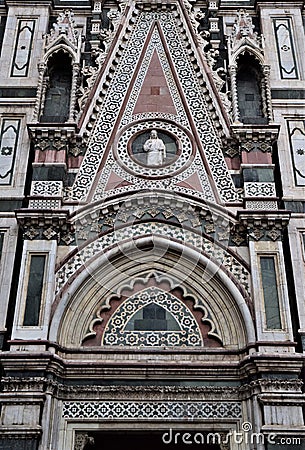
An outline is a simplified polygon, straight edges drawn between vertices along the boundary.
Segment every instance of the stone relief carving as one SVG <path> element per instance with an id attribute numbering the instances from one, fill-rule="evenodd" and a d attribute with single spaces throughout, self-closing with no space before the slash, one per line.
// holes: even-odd
<path id="1" fill-rule="evenodd" d="M 229 58 L 236 53 L 239 48 L 243 46 L 248 45 L 249 47 L 257 50 L 259 54 L 263 54 L 264 46 L 264 39 L 263 35 L 259 36 L 254 30 L 254 26 L 251 17 L 247 11 L 240 9 L 237 13 L 231 36 L 228 37 L 228 42 Z"/>
<path id="2" fill-rule="evenodd" d="M 107 170 L 116 168 L 116 172 L 123 178 L 132 183 L 136 180 L 123 169 L 127 168 L 135 174 L 142 176 L 149 176 L 151 180 L 145 180 L 144 185 L 142 180 L 138 179 L 136 182 L 138 187 L 151 186 L 152 182 L 152 178 L 156 178 L 162 176 L 171 176 L 168 182 L 168 186 L 174 186 L 177 182 L 177 178 L 172 176 L 177 172 L 182 168 L 187 169 L 187 165 L 194 150 L 192 143 L 189 137 L 181 127 L 167 121 L 155 120 L 157 121 L 145 121 L 139 122 L 132 126 L 127 128 L 118 138 L 117 144 L 113 149 L 113 155 L 109 155 L 109 161 L 102 174 L 96 192 L 95 197 L 100 197 L 105 187 L 105 182 L 108 177 L 104 175 Z M 147 156 L 150 152 L 144 151 L 143 145 L 147 136 L 147 129 L 159 129 L 158 134 L 166 145 L 166 151 L 163 150 L 160 156 L 159 164 L 152 164 L 147 161 Z M 205 188 L 205 193 L 208 198 L 213 198 L 209 184 L 205 178 L 206 177 L 204 168 L 202 166 L 201 171 L 202 184 Z M 113 159 L 118 161 L 117 167 L 109 162 Z M 178 145 L 182 149 L 178 155 Z M 164 147 L 159 141 L 161 148 Z M 138 163 L 143 164 L 140 167 Z"/>
<path id="3" fill-rule="evenodd" d="M 59 37 L 64 36 L 76 47 L 78 46 L 78 37 L 79 35 L 75 25 L 74 14 L 71 10 L 65 10 L 58 15 L 56 22 L 51 30 L 49 34 L 45 35 L 45 40 L 47 48 L 51 46 Z"/>
<path id="4" fill-rule="evenodd" d="M 214 81 L 221 99 L 226 110 L 231 118 L 231 109 L 230 92 L 229 90 L 225 91 L 224 90 L 226 83 L 226 78 L 228 74 L 224 67 L 220 67 L 216 68 L 219 56 L 219 50 L 215 48 L 211 47 L 210 40 L 210 35 L 211 35 L 209 31 L 200 29 L 200 25 L 202 20 L 205 16 L 205 14 L 199 7 L 193 6 L 186 0 L 184 0 L 184 4 L 189 15 L 190 20 L 200 46 L 204 56 L 211 70 L 212 77 Z"/>
<path id="5" fill-rule="evenodd" d="M 255 380 L 238 387 L 226 386 L 168 386 L 141 386 L 111 385 L 107 386 L 97 385 L 66 385 L 53 380 L 42 377 L 2 377 L 3 392 L 46 392 L 55 394 L 64 399 L 68 398 L 79 399 L 89 399 L 91 398 L 100 400 L 105 399 L 145 400 L 148 398 L 162 401 L 165 393 L 168 400 L 195 400 L 202 399 L 211 401 L 215 401 L 223 399 L 232 400 L 245 399 L 255 391 L 272 392 L 292 392 L 301 393 L 304 385 L 303 380 L 296 378 L 289 379 L 269 378 Z"/>
<path id="6" fill-rule="evenodd" d="M 75 439 L 74 450 L 82 450 L 84 449 L 86 445 L 94 445 L 94 438 L 89 436 L 87 433 L 76 433 L 75 435 Z"/>
<path id="7" fill-rule="evenodd" d="M 192 0 L 190 1 L 186 0 L 183 0 L 183 3 L 188 14 L 189 15 L 190 21 L 195 32 L 197 33 L 198 28 L 202 19 L 205 17 L 205 13 L 198 7 L 195 6 L 196 1 Z M 190 4 L 194 2 L 194 5 Z"/>
<path id="8" fill-rule="evenodd" d="M 249 289 L 249 275 L 247 269 L 240 264 L 232 255 L 227 254 L 225 250 L 217 247 L 208 240 L 198 236 L 197 234 L 184 230 L 179 230 L 176 226 L 166 225 L 164 226 L 160 224 L 157 231 L 164 237 L 168 236 L 171 240 L 174 238 L 185 243 L 185 239 L 190 244 L 198 248 L 202 248 L 205 253 L 218 261 L 222 261 L 223 266 L 226 267 L 244 288 L 248 293 Z M 109 233 L 91 243 L 81 250 L 64 265 L 59 270 L 56 275 L 57 285 L 57 294 L 73 274 L 95 255 L 102 250 L 125 238 L 126 229 L 118 230 L 114 233 Z M 156 234 L 157 230 L 153 222 L 128 227 L 128 234 L 130 239 L 134 239 L 137 236 L 146 235 L 151 233 Z"/>

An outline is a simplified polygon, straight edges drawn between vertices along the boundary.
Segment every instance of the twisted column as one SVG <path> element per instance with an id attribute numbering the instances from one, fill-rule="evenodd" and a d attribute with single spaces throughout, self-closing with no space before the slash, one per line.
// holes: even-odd
<path id="1" fill-rule="evenodd" d="M 271 95 L 270 82 L 270 66 L 268 65 L 264 65 L 263 68 L 263 72 L 265 84 L 265 85 L 266 107 L 268 120 L 269 122 L 273 121 L 272 101 Z"/>
<path id="2" fill-rule="evenodd" d="M 79 75 L 79 71 L 80 67 L 79 63 L 73 63 L 72 82 L 71 88 L 70 105 L 69 117 L 68 122 L 74 122 L 75 118 L 76 97 L 78 79 Z"/>
<path id="3" fill-rule="evenodd" d="M 231 88 L 232 102 L 233 122 L 236 123 L 240 123 L 240 114 L 238 104 L 238 100 L 237 79 L 237 68 L 236 64 L 229 66 L 229 70 L 231 81 Z"/>
<path id="4" fill-rule="evenodd" d="M 38 81 L 36 97 L 36 101 L 33 113 L 33 120 L 34 122 L 38 122 L 40 118 L 40 112 L 43 108 L 43 105 L 45 97 L 46 83 L 44 79 L 44 75 L 46 67 L 46 63 L 40 63 L 38 67 L 39 74 Z"/>

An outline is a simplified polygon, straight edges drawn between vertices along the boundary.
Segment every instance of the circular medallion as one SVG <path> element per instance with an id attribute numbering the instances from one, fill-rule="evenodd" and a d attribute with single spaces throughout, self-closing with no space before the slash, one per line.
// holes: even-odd
<path id="1" fill-rule="evenodd" d="M 145 177 L 155 178 L 171 176 L 175 173 L 183 170 L 189 161 L 194 149 L 190 137 L 185 131 L 173 124 L 155 120 L 136 123 L 123 131 L 119 137 L 114 148 L 114 155 L 118 162 L 128 170 L 138 175 Z"/>

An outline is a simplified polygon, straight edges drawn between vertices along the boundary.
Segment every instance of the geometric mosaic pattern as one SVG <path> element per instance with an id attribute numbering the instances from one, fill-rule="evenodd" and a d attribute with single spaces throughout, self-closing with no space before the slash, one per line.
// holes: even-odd
<path id="1" fill-rule="evenodd" d="M 202 188 L 202 192 L 196 191 L 196 197 L 211 201 L 216 201 L 201 157 L 196 147 L 192 160 L 190 158 L 193 149 L 189 138 L 185 132 L 186 127 L 190 132 L 190 125 L 175 82 L 164 47 L 163 47 L 159 33 L 155 30 L 152 35 L 135 82 L 133 90 L 130 95 L 120 127 L 123 131 L 117 143 L 109 154 L 107 161 L 101 172 L 99 181 L 92 201 L 97 201 L 103 198 L 121 194 L 133 191 L 135 186 L 139 189 L 149 189 L 154 190 L 167 188 L 180 193 L 190 194 L 190 189 L 177 185 L 197 172 Z M 157 168 L 141 167 L 130 158 L 127 150 L 129 138 L 141 131 L 155 128 L 171 132 L 181 144 L 181 153 L 175 162 L 165 167 Z M 154 51 L 157 51 L 160 62 L 178 115 L 162 113 L 143 113 L 136 116 L 132 115 L 143 82 Z M 125 186 L 113 189 L 105 189 L 107 182 L 112 171 L 128 182 Z M 157 176 L 169 177 L 165 180 L 155 180 Z M 146 179 L 138 178 L 145 175 Z"/>
<path id="2" fill-rule="evenodd" d="M 15 161 L 16 151 L 20 126 L 20 120 L 10 119 L 3 119 L 0 136 L 0 185 L 6 185 L 10 184 L 13 176 L 14 165 Z"/>
<path id="3" fill-rule="evenodd" d="M 296 119 L 287 121 L 289 131 L 290 145 L 292 164 L 294 169 L 295 181 L 296 186 L 305 186 L 305 129 L 305 121 L 304 117 L 299 117 Z"/>
<path id="4" fill-rule="evenodd" d="M 52 197 L 53 196 L 61 196 L 62 194 L 62 185 L 63 185 L 62 181 L 33 181 L 31 187 L 31 195 L 34 196 L 48 197 L 48 196 Z"/>
<path id="5" fill-rule="evenodd" d="M 142 291 L 136 295 L 125 300 L 115 312 L 106 327 L 103 340 L 102 345 L 141 346 L 202 346 L 203 344 L 198 324 L 187 307 L 175 297 L 169 293 L 154 287 L 150 287 Z M 144 307 L 152 303 L 157 304 L 170 313 L 181 328 L 179 331 L 154 331 L 131 331 L 126 329 L 126 325 L 134 314 Z"/>
<path id="6" fill-rule="evenodd" d="M 107 163 L 102 170 L 98 184 L 94 194 L 93 201 L 97 201 L 115 195 L 126 194 L 126 192 L 134 192 L 135 190 L 145 190 L 149 189 L 152 191 L 165 189 L 189 195 L 190 192 L 198 198 L 210 201 L 215 202 L 215 196 L 211 188 L 211 184 L 203 164 L 201 157 L 197 152 L 193 161 L 190 157 L 191 164 L 185 164 L 180 173 L 178 170 L 172 175 L 167 175 L 167 178 L 158 180 L 153 178 L 150 173 L 150 179 L 146 179 L 141 176 L 130 173 L 125 170 L 120 162 L 116 161 L 112 153 L 109 153 Z M 195 191 L 177 184 L 192 176 L 195 172 L 198 176 L 202 187 L 202 191 Z M 114 189 L 105 190 L 107 182 L 112 171 L 127 182 L 125 186 L 117 187 Z M 167 168 L 163 168 L 168 172 L 177 169 L 177 165 L 183 163 L 184 155 L 176 164 L 172 164 Z M 167 122 L 163 121 L 162 129 L 167 130 Z M 154 128 L 157 121 L 150 123 L 150 128 Z M 132 170 L 137 166 L 134 162 Z M 144 177 L 144 169 L 142 174 Z"/>
<path id="7" fill-rule="evenodd" d="M 242 417 L 241 403 L 235 402 L 144 402 L 112 401 L 94 402 L 78 401 L 74 402 L 68 401 L 63 403 L 63 410 L 62 417 L 66 419 L 101 419 L 105 420 L 120 419 L 137 420 L 141 419 L 145 420 L 154 420 L 165 419 L 189 421 L 200 419 L 238 419 Z"/>
<path id="8" fill-rule="evenodd" d="M 274 197 L 276 196 L 275 185 L 274 183 L 262 182 L 246 182 L 244 187 L 245 191 L 245 197 Z"/>

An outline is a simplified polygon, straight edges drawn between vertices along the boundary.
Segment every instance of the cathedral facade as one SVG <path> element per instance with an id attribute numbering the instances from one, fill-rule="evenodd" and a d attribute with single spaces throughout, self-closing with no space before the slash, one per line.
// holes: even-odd
<path id="1" fill-rule="evenodd" d="M 181 450 L 188 447 L 210 450 L 298 450 L 305 449 L 304 401 L 305 299 L 305 1 L 233 0 L 31 0 L 0 0 L 0 284 L 1 450 L 98 450 L 111 448 Z"/>

